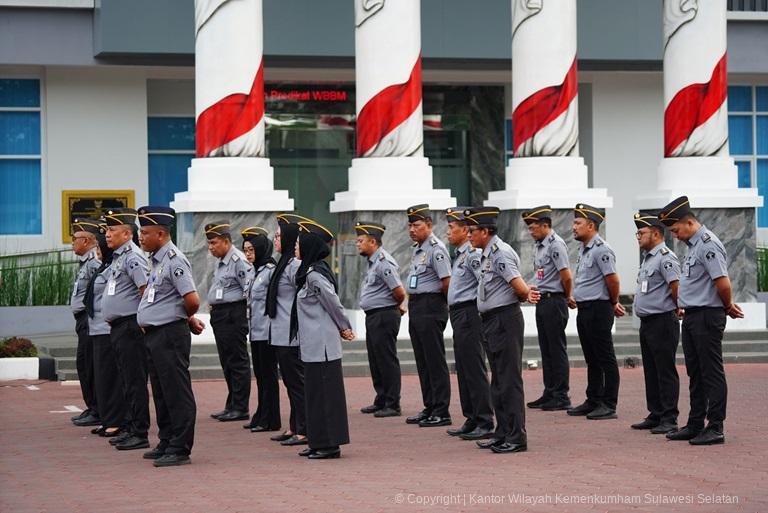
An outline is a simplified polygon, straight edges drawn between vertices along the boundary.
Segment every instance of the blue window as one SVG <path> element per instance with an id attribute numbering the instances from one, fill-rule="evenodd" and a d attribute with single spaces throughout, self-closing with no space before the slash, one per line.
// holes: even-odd
<path id="1" fill-rule="evenodd" d="M 756 153 L 759 155 L 768 155 L 768 115 L 756 115 Z"/>
<path id="2" fill-rule="evenodd" d="M 752 116 L 746 115 L 729 115 L 729 143 L 730 153 L 734 155 L 753 155 L 753 150 L 752 146 L 753 140 L 752 124 L 753 120 Z"/>
<path id="3" fill-rule="evenodd" d="M 736 165 L 738 169 L 738 187 L 743 188 L 751 188 L 751 161 L 736 161 Z"/>
<path id="4" fill-rule="evenodd" d="M 756 110 L 759 112 L 768 112 L 768 86 L 757 86 L 756 89 Z"/>
<path id="5" fill-rule="evenodd" d="M 168 205 L 173 199 L 175 193 L 184 191 L 188 189 L 187 171 L 194 157 L 195 143 L 195 122 L 194 117 L 186 117 L 170 116 L 156 117 L 148 117 L 149 181 L 149 200 L 152 205 Z"/>
<path id="6" fill-rule="evenodd" d="M 730 86 L 728 89 L 728 108 L 729 112 L 752 112 L 752 86 Z"/>
<path id="7" fill-rule="evenodd" d="M 758 192 L 764 199 L 768 197 L 768 159 L 757 159 L 757 184 Z M 757 209 L 757 223 L 758 227 L 768 227 L 768 207 L 763 206 Z"/>
<path id="8" fill-rule="evenodd" d="M 33 235 L 42 233 L 41 162 L 41 112 L 40 81 L 36 79 L 22 79 L 0 78 L 0 235 Z"/>

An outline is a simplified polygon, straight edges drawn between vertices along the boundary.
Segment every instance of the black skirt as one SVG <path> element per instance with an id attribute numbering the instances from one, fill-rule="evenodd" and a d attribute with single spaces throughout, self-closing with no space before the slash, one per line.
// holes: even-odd
<path id="1" fill-rule="evenodd" d="M 349 432 L 346 401 L 341 359 L 325 362 L 304 362 L 305 380 L 305 394 L 307 418 L 307 434 L 309 447 L 313 449 L 333 448 L 349 443 Z"/>

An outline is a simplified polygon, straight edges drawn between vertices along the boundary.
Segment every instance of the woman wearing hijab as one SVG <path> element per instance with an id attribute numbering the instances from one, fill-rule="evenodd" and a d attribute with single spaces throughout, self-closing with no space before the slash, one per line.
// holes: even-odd
<path id="1" fill-rule="evenodd" d="M 101 306 L 103 294 L 108 281 L 106 270 L 112 262 L 112 250 L 107 245 L 103 230 L 97 236 L 98 245 L 102 264 L 90 280 L 87 287 L 84 302 L 88 316 L 89 334 L 92 338 L 94 347 L 94 375 L 95 391 L 99 408 L 102 426 L 93 432 L 104 437 L 112 437 L 120 435 L 125 422 L 126 413 L 124 397 L 122 391 L 121 377 L 110 338 L 110 327 L 104 319 Z"/>
<path id="2" fill-rule="evenodd" d="M 289 214 L 278 214 L 278 229 L 275 234 L 275 250 L 281 255 L 273 272 L 268 286 L 265 312 L 270 319 L 269 334 L 269 344 L 274 347 L 283 382 L 288 394 L 290 405 L 289 429 L 282 433 L 270 438 L 287 446 L 307 444 L 306 435 L 304 392 L 304 367 L 300 358 L 298 342 L 290 332 L 291 313 L 296 296 L 295 277 L 299 264 L 294 258 L 294 249 L 298 236 L 299 226 L 295 223 L 306 218 Z"/>
<path id="3" fill-rule="evenodd" d="M 342 368 L 342 350 L 341 339 L 354 340 L 354 334 L 337 295 L 338 287 L 335 276 L 329 266 L 323 259 L 331 253 L 328 244 L 333 238 L 333 233 L 314 221 L 301 222 L 299 239 L 296 245 L 296 257 L 302 261 L 296 274 L 297 300 L 291 319 L 291 331 L 297 333 L 301 357 L 305 371 L 305 396 L 307 411 L 307 435 L 309 447 L 298 454 L 312 459 L 331 459 L 340 457 L 341 453 L 339 446 L 349 443 L 348 419 Z"/>
<path id="4" fill-rule="evenodd" d="M 273 245 L 266 230 L 260 227 L 250 227 L 240 231 L 243 238 L 243 251 L 248 261 L 254 266 L 255 275 L 248 293 L 249 336 L 254 375 L 256 379 L 258 392 L 258 401 L 257 408 L 249 423 L 242 426 L 252 432 L 275 431 L 281 428 L 277 363 L 274 346 L 269 344 L 269 330 L 270 318 L 265 314 L 267 291 L 276 263 L 272 257 Z"/>

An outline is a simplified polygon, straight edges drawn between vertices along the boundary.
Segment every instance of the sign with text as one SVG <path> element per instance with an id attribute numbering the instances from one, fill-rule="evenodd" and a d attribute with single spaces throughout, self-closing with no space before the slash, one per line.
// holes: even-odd
<path id="1" fill-rule="evenodd" d="M 99 218 L 109 209 L 122 207 L 135 208 L 135 190 L 62 190 L 62 243 L 70 243 L 71 225 L 75 217 Z"/>

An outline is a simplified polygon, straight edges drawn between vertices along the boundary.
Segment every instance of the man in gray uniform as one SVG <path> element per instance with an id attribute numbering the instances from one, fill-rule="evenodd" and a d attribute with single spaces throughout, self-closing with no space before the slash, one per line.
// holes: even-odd
<path id="1" fill-rule="evenodd" d="M 573 236 L 580 243 L 573 297 L 568 298 L 569 308 L 578 308 L 577 328 L 588 371 L 588 382 L 585 402 L 567 411 L 570 416 L 585 416 L 591 420 L 615 419 L 619 385 L 619 373 L 611 332 L 615 316 L 620 317 L 626 313 L 619 301 L 619 279 L 615 266 L 615 253 L 598 234 L 599 227 L 605 216 L 605 210 L 585 204 L 579 204 L 574 208 Z"/>
<path id="2" fill-rule="evenodd" d="M 465 212 L 467 207 L 455 207 L 446 209 L 448 224 L 447 238 L 450 244 L 455 248 L 455 252 L 447 298 L 453 334 L 455 363 L 462 413 L 466 420 L 458 429 L 450 429 L 446 432 L 452 436 L 458 436 L 466 440 L 476 440 L 488 437 L 493 430 L 494 422 L 490 399 L 490 392 L 482 340 L 482 330 L 476 302 L 482 250 L 472 247 L 468 239 L 469 233 Z"/>
<path id="3" fill-rule="evenodd" d="M 722 357 L 722 339 L 727 315 L 733 318 L 743 318 L 743 311 L 732 301 L 732 288 L 727 269 L 727 257 L 725 249 L 718 237 L 699 222 L 692 211 L 687 197 L 683 196 L 674 200 L 661 210 L 658 217 L 678 239 L 686 243 L 689 249 L 683 262 L 679 288 L 678 305 L 684 312 L 682 327 L 682 343 L 685 356 L 686 369 L 689 377 L 690 411 L 686 427 L 666 435 L 669 440 L 687 440 L 694 445 L 710 445 L 724 442 L 723 426 L 726 415 L 727 389 Z M 706 418 L 708 426 L 703 426 Z"/>
<path id="4" fill-rule="evenodd" d="M 107 211 L 105 219 L 107 225 L 106 240 L 109 247 L 114 250 L 112 263 L 105 272 L 108 279 L 102 302 L 102 309 L 105 320 L 110 324 L 110 336 L 124 383 L 124 392 L 128 413 L 128 429 L 122 440 L 114 445 L 118 450 L 129 450 L 149 447 L 148 432 L 150 422 L 147 385 L 148 355 L 143 333 L 136 320 L 136 316 L 140 300 L 148 280 L 147 262 L 140 249 L 133 241 L 137 213 L 133 209 L 121 208 Z"/>
<path id="5" fill-rule="evenodd" d="M 147 206 L 138 209 L 142 248 L 150 254 L 151 273 L 138 310 L 137 321 L 145 333 L 145 339 L 149 353 L 149 372 L 155 406 L 159 442 L 157 446 L 144 454 L 144 458 L 154 460 L 153 465 L 157 467 L 176 466 L 190 463 L 189 456 L 193 445 L 196 409 L 189 371 L 191 340 L 190 330 L 200 331 L 203 323 L 193 317 L 200 305 L 189 262 L 170 239 L 170 226 L 175 218 L 175 210 L 161 206 Z"/>
<path id="6" fill-rule="evenodd" d="M 523 315 L 520 306 L 520 301 L 538 302 L 540 295 L 538 291 L 529 287 L 522 278 L 519 269 L 520 264 L 518 255 L 510 246 L 498 237 L 496 223 L 499 213 L 498 207 L 473 207 L 464 211 L 470 232 L 470 241 L 473 247 L 482 249 L 481 272 L 477 295 L 477 305 L 481 319 L 486 351 L 491 369 L 491 395 L 496 421 L 496 429 L 489 440 L 476 442 L 479 447 L 489 449 L 496 453 L 512 453 L 527 451 L 527 435 L 525 425 L 524 389 L 522 375 L 522 360 L 524 329 Z"/>
<path id="7" fill-rule="evenodd" d="M 100 266 L 100 262 L 97 255 L 97 245 L 96 234 L 100 232 L 97 220 L 85 218 L 75 218 L 72 224 L 72 251 L 79 257 L 79 270 L 74 282 L 71 299 L 71 307 L 76 323 L 75 327 L 78 339 L 76 355 L 76 365 L 82 396 L 86 407 L 84 411 L 71 419 L 76 426 L 88 426 L 99 425 L 101 421 L 98 413 L 94 382 L 93 357 L 93 342 L 89 335 L 88 320 L 84 302 L 86 290 L 90 279 Z"/>
<path id="8" fill-rule="evenodd" d="M 214 333 L 217 349 L 228 390 L 228 394 L 224 410 L 210 416 L 222 422 L 250 419 L 249 404 L 251 384 L 249 358 L 247 348 L 247 338 L 249 331 L 246 298 L 254 273 L 253 267 L 241 252 L 232 244 L 229 221 L 218 221 L 205 225 L 205 231 L 209 251 L 217 260 L 212 282 L 207 297 L 211 313 L 211 323 Z"/>
<path id="9" fill-rule="evenodd" d="M 450 378 L 445 356 L 443 332 L 447 323 L 448 314 L 446 300 L 451 272 L 449 256 L 444 244 L 432 234 L 432 220 L 428 204 L 419 204 L 407 209 L 410 238 L 414 241 L 407 291 L 409 295 L 409 332 L 413 346 L 424 406 L 422 412 L 407 418 L 406 423 L 427 427 L 451 425 L 449 409 L 450 397 Z"/>
<path id="10" fill-rule="evenodd" d="M 357 237 L 357 248 L 360 255 L 366 257 L 368 266 L 360 293 L 360 308 L 366 313 L 366 345 L 371 376 L 376 395 L 373 404 L 361 408 L 362 413 L 373 413 L 375 417 L 388 417 L 400 415 L 401 372 L 396 347 L 401 317 L 404 312 L 405 291 L 399 276 L 399 266 L 392 256 L 382 247 L 382 237 L 386 229 L 384 225 L 368 221 L 358 221 L 355 226 Z"/>
<path id="11" fill-rule="evenodd" d="M 639 334 L 646 392 L 646 401 L 649 414 L 643 421 L 630 425 L 634 430 L 650 429 L 652 434 L 664 434 L 677 430 L 679 387 L 679 378 L 675 364 L 676 353 L 679 342 L 680 325 L 677 316 L 677 303 L 680 267 L 677 257 L 664 243 L 664 226 L 654 212 L 641 211 L 633 216 L 637 229 L 636 236 L 643 255 L 638 275 L 633 308 L 641 323 Z"/>
<path id="12" fill-rule="evenodd" d="M 522 218 L 535 242 L 533 282 L 541 294 L 541 299 L 536 306 L 536 321 L 539 344 L 542 360 L 544 391 L 541 397 L 526 404 L 530 408 L 539 408 L 546 411 L 566 410 L 572 407 L 569 396 L 569 364 L 565 331 L 568 321 L 568 308 L 566 298 L 571 297 L 572 277 L 569 267 L 568 252 L 565 242 L 552 228 L 551 214 L 553 209 L 548 205 L 543 205 L 522 213 Z"/>

